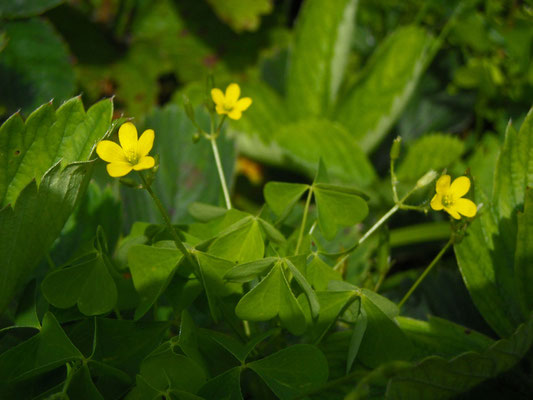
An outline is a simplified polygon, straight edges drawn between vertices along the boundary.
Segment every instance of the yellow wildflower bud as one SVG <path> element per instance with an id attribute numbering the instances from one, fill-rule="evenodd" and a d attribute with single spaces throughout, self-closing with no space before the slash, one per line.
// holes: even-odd
<path id="1" fill-rule="evenodd" d="M 116 143 L 108 140 L 101 141 L 97 144 L 96 151 L 99 157 L 103 160 L 109 163 L 106 167 L 108 172 L 111 177 L 121 177 L 126 175 L 132 170 L 138 171 L 154 167 L 155 163 L 154 158 L 148 155 L 153 146 L 154 136 L 154 131 L 150 129 L 144 131 L 140 138 L 138 138 L 137 129 L 132 123 L 127 122 L 121 125 L 118 133 L 120 146 Z"/>
<path id="2" fill-rule="evenodd" d="M 226 114 L 230 118 L 236 120 L 240 119 L 243 111 L 245 111 L 252 103 L 252 98 L 246 97 L 239 99 L 241 90 L 238 84 L 232 83 L 226 88 L 225 95 L 219 88 L 213 88 L 211 91 L 211 96 L 216 106 L 216 112 L 220 115 Z"/>
<path id="3" fill-rule="evenodd" d="M 474 217 L 478 211 L 475 203 L 468 199 L 462 198 L 469 190 L 471 184 L 469 178 L 465 176 L 457 177 L 450 185 L 451 177 L 448 175 L 442 175 L 436 183 L 436 193 L 432 199 L 430 204 L 432 209 L 437 210 L 443 210 L 450 214 L 455 219 L 460 219 L 460 214 L 466 217 Z"/>

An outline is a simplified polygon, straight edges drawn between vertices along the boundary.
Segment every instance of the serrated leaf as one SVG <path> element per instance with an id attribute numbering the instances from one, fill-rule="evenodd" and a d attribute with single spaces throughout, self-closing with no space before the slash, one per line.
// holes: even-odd
<path id="1" fill-rule="evenodd" d="M 271 181 L 266 184 L 263 190 L 265 200 L 268 205 L 277 216 L 281 217 L 287 214 L 303 195 L 310 187 L 309 185 L 303 184 L 279 182 L 275 182 Z"/>
<path id="2" fill-rule="evenodd" d="M 400 180 L 415 181 L 421 177 L 427 172 L 432 169 L 437 171 L 450 166 L 461 157 L 464 149 L 464 143 L 454 136 L 436 133 L 425 135 L 409 146 L 407 154 L 405 158 L 398 167 L 397 175 Z"/>
<path id="3" fill-rule="evenodd" d="M 33 271 L 61 231 L 65 222 L 79 201 L 87 186 L 92 168 L 92 163 L 82 163 L 69 165 L 61 172 L 59 164 L 49 170 L 44 176 L 38 189 L 34 181 L 23 189 L 18 198 L 14 208 L 6 207 L 0 210 L 0 258 L 2 265 L 2 274 L 0 274 L 0 311 L 5 308 L 16 291 L 23 286 Z"/>
<path id="4" fill-rule="evenodd" d="M 389 382 L 386 394 L 386 399 L 444 399 L 451 398 L 513 367 L 528 351 L 533 341 L 533 322 L 530 318 L 528 323 L 521 325 L 509 339 L 500 340 L 481 353 L 469 352 L 449 360 L 438 357 L 430 357 L 425 359 L 412 368 L 400 373 Z"/>
<path id="5" fill-rule="evenodd" d="M 365 67 L 365 71 L 360 79 L 340 103 L 336 114 L 337 120 L 343 124 L 365 152 L 370 152 L 379 144 L 400 115 L 412 94 L 423 72 L 434 53 L 435 40 L 427 31 L 419 27 L 411 25 L 398 28 L 381 44 Z"/>
<path id="6" fill-rule="evenodd" d="M 525 196 L 524 212 L 518 215 L 517 241 L 514 259 L 515 278 L 517 283 L 518 297 L 521 302 L 523 312 L 526 313 L 530 310 L 533 310 L 533 273 L 532 269 L 533 263 L 533 188 L 527 188 Z"/>
<path id="7" fill-rule="evenodd" d="M 398 317 L 397 321 L 402 330 L 413 344 L 415 347 L 417 359 L 431 355 L 437 355 L 443 357 L 453 357 L 468 351 L 482 351 L 494 343 L 492 339 L 482 334 L 444 319 L 432 316 L 430 316 L 427 322 L 406 317 Z"/>
<path id="8" fill-rule="evenodd" d="M 305 344 L 298 344 L 284 349 L 262 359 L 248 363 L 249 368 L 256 372 L 266 383 L 278 398 L 283 400 L 288 399 L 292 399 L 323 384 L 327 381 L 329 374 L 327 360 L 323 354 L 317 347 Z"/>
<path id="9" fill-rule="evenodd" d="M 60 102 L 65 100 L 71 96 L 75 89 L 75 80 L 74 71 L 70 62 L 67 48 L 50 23 L 43 19 L 34 18 L 25 20 L 6 22 L 3 27 L 9 40 L 4 50 L 0 54 L 0 85 L 3 89 L 2 103 L 10 113 L 22 107 L 23 111 L 26 112 L 53 98 Z M 37 36 L 39 41 L 34 40 Z M 15 4 L 16 2 L 6 2 Z"/>
<path id="10" fill-rule="evenodd" d="M 145 314 L 164 291 L 171 280 L 178 265 L 183 257 L 183 255 L 178 249 L 172 248 L 156 247 L 144 245 L 136 245 L 131 247 L 128 253 L 128 265 L 131 272 L 133 283 L 140 296 L 140 303 L 135 312 L 135 319 L 137 320 Z"/>
<path id="11" fill-rule="evenodd" d="M 513 256 L 516 250 L 518 229 L 517 216 L 523 206 L 526 187 L 533 185 L 533 139 L 532 130 L 533 112 L 530 111 L 518 133 L 509 125 L 506 132 L 505 141 L 499 157 L 495 172 L 493 189 L 492 202 L 487 199 L 482 199 L 485 205 L 480 214 L 468 228 L 466 236 L 461 243 L 453 245 L 462 276 L 476 306 L 490 326 L 502 337 L 508 337 L 526 317 L 518 299 L 514 260 Z"/>
<path id="12" fill-rule="evenodd" d="M 320 0 L 305 2 L 299 12 L 294 33 L 294 41 L 290 57 L 287 88 L 288 105 L 295 118 L 301 118 L 313 115 L 324 115 L 325 111 L 335 102 L 340 84 L 343 78 L 348 54 L 350 49 L 351 37 L 355 24 L 355 14 L 358 2 L 354 0 L 343 0 L 337 1 Z"/>
<path id="13" fill-rule="evenodd" d="M 317 207 L 318 221 L 321 231 L 326 239 L 331 240 L 337 232 L 339 226 L 350 226 L 360 222 L 368 215 L 368 207 L 365 201 L 359 196 L 347 193 L 320 188 L 316 186 L 313 190 Z"/>

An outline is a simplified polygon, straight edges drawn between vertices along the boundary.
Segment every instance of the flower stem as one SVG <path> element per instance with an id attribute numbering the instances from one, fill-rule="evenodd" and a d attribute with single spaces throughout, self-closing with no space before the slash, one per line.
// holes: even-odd
<path id="1" fill-rule="evenodd" d="M 307 217 L 313 190 L 312 185 L 309 189 L 309 190 L 305 205 L 304 210 L 301 226 L 297 243 L 295 251 L 295 255 L 297 255 L 302 241 L 306 223 L 307 223 Z"/>
<path id="2" fill-rule="evenodd" d="M 228 189 L 224 174 L 224 173 L 220 157 L 217 144 L 216 143 L 216 139 L 213 135 L 209 140 L 210 140 L 212 147 L 215 160 L 220 180 L 223 191 L 227 209 L 231 209 L 232 207 Z"/>
<path id="3" fill-rule="evenodd" d="M 152 189 L 151 186 L 146 179 L 143 173 L 139 171 L 139 175 L 143 183 L 143 187 L 147 190 L 157 207 L 164 220 L 176 246 L 182 253 L 186 257 L 190 260 L 193 266 L 194 264 L 190 252 L 186 248 L 176 231 L 167 212 L 159 198 Z"/>
<path id="4" fill-rule="evenodd" d="M 446 244 L 440 251 L 437 255 L 426 268 L 422 274 L 415 282 L 403 298 L 398 305 L 400 309 L 424 279 L 438 262 L 453 243 L 453 235 Z"/>

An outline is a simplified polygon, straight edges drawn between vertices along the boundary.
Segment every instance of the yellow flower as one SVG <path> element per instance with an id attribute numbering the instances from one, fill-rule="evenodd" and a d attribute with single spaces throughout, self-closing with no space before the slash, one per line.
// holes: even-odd
<path id="1" fill-rule="evenodd" d="M 219 88 L 213 88 L 211 91 L 211 95 L 216 107 L 216 112 L 221 115 L 226 114 L 230 118 L 236 120 L 240 119 L 243 111 L 245 111 L 252 103 L 252 98 L 246 97 L 239 99 L 240 95 L 240 89 L 239 85 L 235 83 L 231 83 L 226 89 L 225 95 Z"/>
<path id="2" fill-rule="evenodd" d="M 101 159 L 109 163 L 106 167 L 110 176 L 115 177 L 121 177 L 127 175 L 132 169 L 136 171 L 153 168 L 155 162 L 154 158 L 148 155 L 153 146 L 154 136 L 154 131 L 149 129 L 144 132 L 138 140 L 137 128 L 131 122 L 127 122 L 121 125 L 118 133 L 120 146 L 116 143 L 108 140 L 104 140 L 99 142 L 96 148 L 96 152 Z"/>
<path id="3" fill-rule="evenodd" d="M 437 210 L 441 210 L 443 209 L 456 219 L 460 219 L 460 214 L 467 217 L 475 217 L 477 210 L 475 203 L 468 199 L 462 197 L 470 190 L 470 179 L 465 176 L 457 177 L 450 185 L 451 177 L 448 175 L 443 175 L 438 180 L 436 184 L 436 193 L 432 199 L 430 204 L 432 209 Z"/>

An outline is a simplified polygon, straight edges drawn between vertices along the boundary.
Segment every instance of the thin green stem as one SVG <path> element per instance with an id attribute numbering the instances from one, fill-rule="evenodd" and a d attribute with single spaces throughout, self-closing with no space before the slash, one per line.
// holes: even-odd
<path id="1" fill-rule="evenodd" d="M 148 192 L 152 198 L 164 220 L 176 246 L 182 253 L 186 257 L 190 260 L 193 266 L 195 261 L 193 261 L 190 253 L 185 246 L 177 233 L 165 208 L 159 198 L 152 189 L 151 186 L 146 179 L 143 173 L 139 170 L 139 175 L 143 183 L 143 186 Z"/>
<path id="2" fill-rule="evenodd" d="M 299 251 L 300 246 L 303 239 L 305 228 L 307 221 L 308 212 L 312 195 L 313 190 L 312 185 L 309 189 L 309 190 L 304 209 L 301 226 L 299 234 L 295 251 L 295 255 L 297 255 Z"/>
<path id="3" fill-rule="evenodd" d="M 211 137 L 210 141 L 212 146 L 214 156 L 218 172 L 221 184 L 223 191 L 227 209 L 231 209 L 232 207 L 228 189 L 219 153 L 215 138 Z"/>
<path id="4" fill-rule="evenodd" d="M 403 298 L 398 305 L 400 309 L 403 305 L 420 284 L 442 257 L 448 249 L 453 243 L 454 239 L 453 234 L 447 243 L 440 251 L 437 255 L 427 267 L 421 275 L 415 282 Z"/>

